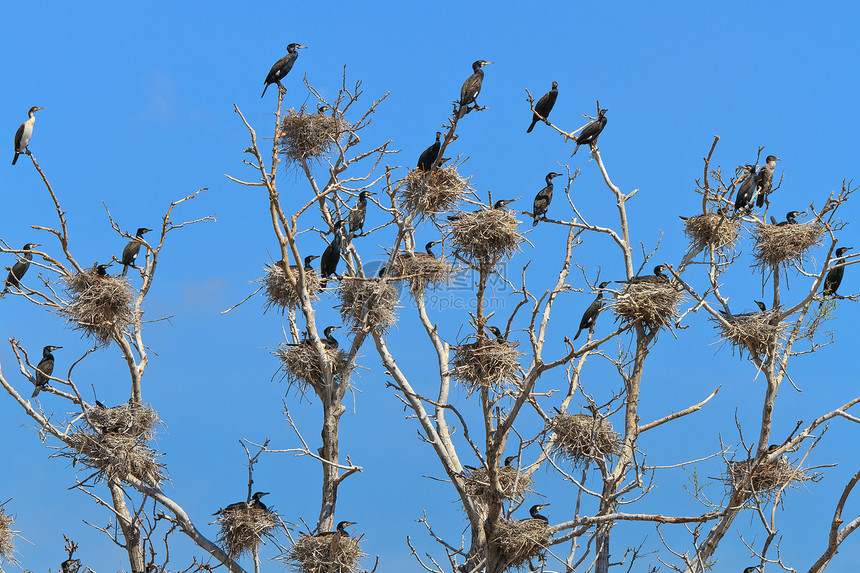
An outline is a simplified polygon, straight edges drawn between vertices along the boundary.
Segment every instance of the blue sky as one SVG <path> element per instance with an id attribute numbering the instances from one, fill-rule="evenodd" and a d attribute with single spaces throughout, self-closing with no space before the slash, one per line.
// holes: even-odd
<path id="1" fill-rule="evenodd" d="M 857 6 L 838 2 L 816 11 L 803 4 L 553 3 L 529 10 L 521 3 L 256 3 L 151 3 L 135 6 L 11 5 L 4 7 L 0 133 L 7 132 L 8 158 L 0 176 L 0 237 L 17 247 L 29 241 L 58 246 L 29 227 L 54 223 L 50 199 L 28 160 L 11 168 L 12 136 L 31 106 L 41 106 L 31 147 L 68 213 L 73 250 L 82 262 L 107 259 L 125 244 L 108 226 L 103 201 L 124 230 L 156 226 L 170 201 L 207 186 L 199 198 L 178 208 L 174 219 L 219 218 L 171 235 L 146 305 L 147 318 L 171 318 L 146 327 L 146 342 L 154 350 L 143 392 L 167 424 L 157 440 L 172 478 L 172 493 L 201 526 L 216 509 L 246 495 L 243 437 L 288 449 L 299 443 L 280 414 L 286 386 L 271 379 L 278 366 L 270 351 L 283 339 L 281 316 L 262 313 L 259 297 L 227 315 L 219 313 L 250 293 L 275 247 L 263 193 L 230 182 L 223 176 L 254 177 L 241 162 L 249 139 L 232 106 L 236 103 L 262 137 L 270 130 L 275 92 L 259 97 L 265 74 L 290 41 L 306 45 L 287 81 L 289 107 L 305 101 L 302 73 L 328 97 L 337 93 L 344 64 L 350 81 L 361 80 L 365 105 L 391 91 L 361 139 L 368 148 L 390 138 L 402 153 L 388 164 L 412 166 L 449 112 L 474 59 L 491 60 L 479 101 L 489 109 L 464 118 L 450 152 L 470 157 L 461 170 L 483 196 L 523 198 L 515 207 L 527 211 L 547 172 L 564 162 L 583 170 L 571 193 L 578 208 L 594 222 L 615 225 L 614 205 L 586 152 L 569 159 L 570 147 L 542 124 L 526 136 L 530 116 L 524 89 L 539 97 L 555 79 L 561 92 L 551 119 L 569 131 L 580 126 L 598 98 L 609 111 L 600 149 L 614 182 L 624 190 L 641 189 L 629 206 L 633 236 L 648 252 L 661 240 L 658 260 L 678 264 L 687 246 L 676 216 L 696 213 L 702 201 L 692 191 L 714 134 L 722 136 L 714 158 L 726 173 L 753 159 L 760 144 L 781 158 L 786 179 L 772 207 L 777 214 L 822 202 L 856 174 Z M 343 419 L 342 452 L 367 469 L 344 482 L 336 518 L 358 521 L 367 553 L 380 556 L 380 571 L 415 567 L 404 542 L 407 534 L 428 551 L 437 551 L 416 522 L 423 507 L 438 530 L 455 541 L 465 526 L 451 487 L 421 476 L 442 476 L 439 464 L 389 389 L 371 345 L 366 345 L 353 408 Z M 720 346 L 703 316 L 693 316 L 675 338 L 664 332 L 646 367 L 642 419 L 656 418 L 702 399 L 721 383 L 721 393 L 700 413 L 642 439 L 649 463 L 670 464 L 716 452 L 718 433 L 727 443 L 736 443 L 735 414 L 750 434 L 761 407 L 763 385 L 750 366 Z M 109 517 L 81 493 L 69 492 L 75 470 L 53 459 L 12 400 L 0 399 L 1 502 L 6 498 L 28 543 L 19 542 L 20 559 L 29 570 L 56 570 L 63 559 L 63 531 L 77 539 L 83 561 L 98 571 L 120 570 L 123 554 L 80 520 L 104 524 Z M 836 419 L 808 463 L 832 465 L 821 482 L 790 493 L 780 514 L 785 555 L 800 568 L 825 547 L 825 526 L 843 484 L 856 470 L 856 426 Z M 846 301 L 831 324 L 837 342 L 813 356 L 798 357 L 789 371 L 803 393 L 782 387 L 773 431 L 777 436 L 853 398 L 857 310 Z M 0 363 L 6 376 L 21 386 L 7 338 L 16 337 L 32 354 L 46 344 L 58 345 L 57 369 L 63 371 L 90 346 L 58 318 L 9 296 L 0 303 Z M 256 482 L 287 521 L 316 521 L 320 470 L 311 460 L 272 455 L 257 465 Z M 534 288 L 545 288 L 562 256 L 564 229 L 541 224 L 509 267 L 515 277 L 529 258 Z M 111 405 L 127 399 L 127 376 L 118 352 L 111 347 L 86 360 L 75 372 L 83 387 L 95 386 L 101 401 Z M 432 362 L 414 340 L 424 335 L 407 300 L 388 341 L 418 388 L 432 388 L 433 378 L 420 379 Z M 670 471 L 640 508 L 669 514 L 699 511 L 680 488 L 685 475 Z M 593 275 L 622 278 L 621 258 L 604 237 L 593 237 L 574 256 Z M 734 307 L 749 308 L 761 294 L 761 279 L 748 268 L 749 241 L 741 261 L 724 279 Z M 549 333 L 551 355 L 561 353 L 561 341 L 593 296 L 584 292 L 561 297 Z M 554 522 L 568 517 L 574 493 L 546 470 L 535 475 Z M 318 440 L 319 407 L 290 394 L 286 401 L 306 440 Z M 596 362 L 585 367 L 585 385 L 599 397 L 619 385 L 612 373 Z M 644 536 L 657 539 L 650 526 L 622 526 L 613 532 L 617 555 Z M 848 540 L 829 570 L 853 572 L 860 561 L 860 540 Z M 726 571 L 750 564 L 734 535 L 717 554 Z M 452 343 L 462 333 L 463 311 L 447 310 L 434 317 Z M 304 180 L 282 172 L 280 193 L 303 203 L 310 192 Z M 388 235 L 364 239 L 360 250 L 365 261 L 381 256 Z M 339 322 L 334 299 L 322 299 L 319 325 Z M 570 209 L 558 193 L 549 216 L 570 218 Z M 326 244 L 308 235 L 301 248 L 319 255 Z M 179 541 L 171 565 L 197 552 Z M 842 232 L 842 245 L 860 243 L 851 225 Z M 703 464 L 699 476 L 718 476 L 719 464 Z M 850 267 L 842 289 L 860 291 Z M 562 373 L 548 374 L 537 389 L 551 388 Z M 422 228 L 418 242 L 439 238 L 434 229 Z M 851 202 L 841 212 L 849 222 L 858 215 Z M 598 324 L 598 333 L 612 326 L 608 314 Z M 860 504 L 854 499 L 845 514 L 855 516 Z M 66 411 L 49 396 L 42 405 Z M 462 391 L 456 403 L 472 412 Z M 534 414 L 523 418 L 526 429 L 536 424 Z M 751 528 L 747 514 L 735 523 Z M 384 219 L 371 209 L 370 222 Z"/>

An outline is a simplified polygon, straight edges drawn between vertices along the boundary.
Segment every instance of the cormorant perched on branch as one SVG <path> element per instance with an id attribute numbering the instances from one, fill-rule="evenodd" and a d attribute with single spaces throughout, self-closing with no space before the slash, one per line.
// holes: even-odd
<path id="1" fill-rule="evenodd" d="M 213 515 L 225 514 L 223 513 L 228 512 L 251 508 L 267 510 L 267 507 L 260 501 L 260 497 L 268 494 L 268 492 L 257 492 L 253 494 L 251 501 L 243 501 L 230 504 Z"/>
<path id="2" fill-rule="evenodd" d="M 363 236 L 363 225 L 366 217 L 367 201 L 367 196 L 375 194 L 365 190 L 359 193 L 359 198 L 357 204 L 350 212 L 348 220 L 350 233 L 351 237 Z M 357 233 L 357 229 L 361 231 L 361 233 Z"/>
<path id="3" fill-rule="evenodd" d="M 533 214 L 534 218 L 533 223 L 533 227 L 537 226 L 540 219 L 544 218 L 552 199 L 553 193 L 553 186 L 552 179 L 561 175 L 560 173 L 551 172 L 546 175 L 545 179 L 546 185 L 543 189 L 539 191 L 534 200 L 533 209 Z"/>
<path id="4" fill-rule="evenodd" d="M 841 265 L 841 267 L 831 269 L 826 276 L 823 285 L 822 294 L 825 296 L 837 294 L 836 293 L 843 279 L 845 267 Z M 841 247 L 836 250 L 836 258 L 831 264 L 841 264 L 843 261 L 842 256 L 853 247 Z"/>
<path id="5" fill-rule="evenodd" d="M 494 326 L 489 326 L 489 325 L 485 328 L 492 333 L 492 335 L 496 337 L 496 341 L 502 344 L 507 343 L 502 333 L 498 327 Z"/>
<path id="6" fill-rule="evenodd" d="M 320 267 L 320 271 L 322 279 L 321 284 L 322 288 L 325 288 L 328 277 L 333 274 L 337 276 L 336 270 L 340 260 L 343 220 L 339 220 L 334 224 L 333 239 L 326 248 L 321 258 Z"/>
<path id="7" fill-rule="evenodd" d="M 583 315 L 580 322 L 579 328 L 573 339 L 575 341 L 583 330 L 593 328 L 597 318 L 604 305 L 603 294 L 603 290 L 611 283 L 607 281 L 599 284 L 597 297 L 586 310 Z"/>
<path id="8" fill-rule="evenodd" d="M 668 283 L 670 280 L 668 276 L 662 274 L 662 271 L 669 267 L 663 265 L 657 265 L 654 269 L 654 275 L 649 275 L 637 276 L 625 281 L 615 281 L 617 282 L 629 284 L 642 284 L 640 283 L 659 284 Z"/>
<path id="9" fill-rule="evenodd" d="M 323 537 L 333 535 L 336 533 L 344 537 L 350 537 L 349 533 L 345 531 L 345 527 L 357 524 L 357 522 L 341 521 L 336 525 L 336 531 L 321 532 L 316 535 L 316 537 Z"/>
<path id="10" fill-rule="evenodd" d="M 139 253 L 141 246 L 141 241 L 143 234 L 151 231 L 151 229 L 145 228 L 138 228 L 135 236 L 123 249 L 121 261 L 123 265 L 123 269 L 121 276 L 126 276 L 128 267 L 130 266 L 134 266 L 136 258 Z"/>
<path id="11" fill-rule="evenodd" d="M 557 87 L 558 85 L 556 81 L 553 80 L 551 90 L 542 96 L 535 105 L 532 122 L 527 130 L 527 134 L 531 132 L 538 121 L 546 120 L 556 101 L 558 93 Z"/>
<path id="12" fill-rule="evenodd" d="M 758 195 L 756 203 L 757 207 L 762 207 L 767 196 L 771 191 L 776 161 L 782 160 L 772 155 L 766 157 L 766 163 L 759 171 L 756 177 L 756 188 Z"/>
<path id="13" fill-rule="evenodd" d="M 22 249 L 26 253 L 12 266 L 5 282 L 5 287 L 0 296 L 2 298 L 11 286 L 20 289 L 20 281 L 28 270 L 32 259 L 32 253 L 30 252 L 34 247 L 41 246 L 38 244 L 26 243 Z"/>
<path id="14" fill-rule="evenodd" d="M 62 347 L 48 345 L 43 348 L 43 356 L 36 367 L 35 374 L 35 388 L 31 398 L 37 397 L 41 390 L 45 389 L 48 385 L 54 368 L 54 358 L 52 354 L 53 350 L 61 349 Z"/>
<path id="15" fill-rule="evenodd" d="M 755 173 L 755 166 L 748 164 L 744 166 L 747 172 L 742 181 L 738 190 L 735 200 L 734 208 L 737 210 L 741 209 L 747 206 L 752 198 L 754 193 Z"/>
<path id="16" fill-rule="evenodd" d="M 430 146 L 420 155 L 417 166 L 419 170 L 430 171 L 437 158 L 441 147 L 440 137 L 441 139 L 441 132 L 437 131 L 435 143 Z"/>
<path id="17" fill-rule="evenodd" d="M 597 119 L 586 126 L 576 138 L 577 144 L 572 156 L 576 154 L 580 145 L 588 144 L 588 145 L 593 147 L 596 143 L 600 134 L 605 127 L 607 120 L 604 114 L 609 110 L 605 109 L 599 109 Z"/>
<path id="18" fill-rule="evenodd" d="M 35 119 L 35 112 L 44 109 L 44 107 L 32 107 L 28 112 L 28 118 L 25 122 L 21 124 L 16 132 L 14 139 L 14 148 L 15 152 L 13 158 L 12 165 L 16 164 L 19 154 L 23 153 L 30 154 L 28 146 L 32 136 Z"/>
<path id="19" fill-rule="evenodd" d="M 264 81 L 265 85 L 261 98 L 265 95 L 267 89 L 270 84 L 274 83 L 282 87 L 281 81 L 291 70 L 298 56 L 297 49 L 303 49 L 308 47 L 295 43 L 290 43 L 287 47 L 287 55 L 278 60 L 272 67 Z"/>
<path id="20" fill-rule="evenodd" d="M 532 506 L 529 510 L 529 513 L 532 519 L 542 521 L 546 525 L 548 525 L 548 518 L 540 514 L 539 510 L 550 505 L 551 504 L 540 504 Z"/>
<path id="21" fill-rule="evenodd" d="M 797 224 L 796 217 L 803 214 L 803 212 L 795 211 L 791 211 L 786 214 L 786 220 L 781 222 L 776 222 L 775 217 L 771 216 L 771 222 L 776 226 L 781 226 L 792 225 Z"/>
<path id="22" fill-rule="evenodd" d="M 458 119 L 463 117 L 468 111 L 469 105 L 476 102 L 476 99 L 480 92 L 484 75 L 484 71 L 481 68 L 486 65 L 492 64 L 493 62 L 479 60 L 472 63 L 473 74 L 466 79 L 461 88 L 461 93 L 458 112 Z"/>

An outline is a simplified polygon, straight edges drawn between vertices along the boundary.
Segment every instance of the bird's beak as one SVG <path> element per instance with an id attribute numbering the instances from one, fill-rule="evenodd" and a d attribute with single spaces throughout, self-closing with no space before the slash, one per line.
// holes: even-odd
<path id="1" fill-rule="evenodd" d="M 38 110 L 42 110 L 46 108 L 44 107 L 38 107 L 36 108 L 37 112 Z"/>
<path id="2" fill-rule="evenodd" d="M 296 48 L 307 49 L 307 46 L 302 45 L 298 45 L 297 47 L 296 45 Z"/>
<path id="3" fill-rule="evenodd" d="M 332 327 L 332 330 L 335 330 L 340 328 L 339 326 L 336 326 Z"/>
<path id="4" fill-rule="evenodd" d="M 494 63 L 495 62 L 489 61 L 485 61 L 483 65 L 489 65 Z"/>
<path id="5" fill-rule="evenodd" d="M 781 159 L 779 158 L 775 158 L 775 161 L 781 161 Z"/>
<path id="6" fill-rule="evenodd" d="M 54 346 L 53 348 L 54 350 L 58 349 L 62 349 L 64 347 L 60 347 Z"/>
<path id="7" fill-rule="evenodd" d="M 259 492 L 258 495 L 258 497 L 263 497 L 261 496 L 269 495 L 269 492 Z"/>

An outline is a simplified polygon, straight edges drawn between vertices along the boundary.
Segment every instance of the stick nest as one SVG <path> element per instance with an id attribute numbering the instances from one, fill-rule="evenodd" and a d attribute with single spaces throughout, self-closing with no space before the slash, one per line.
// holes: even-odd
<path id="1" fill-rule="evenodd" d="M 502 466 L 497 469 L 499 482 L 503 496 L 507 499 L 522 498 L 528 493 L 532 491 L 531 487 L 533 482 L 531 477 L 519 472 L 516 467 Z M 480 467 L 469 471 L 465 485 L 466 492 L 472 496 L 481 497 L 485 496 L 491 489 L 490 479 L 486 468 Z"/>
<path id="2" fill-rule="evenodd" d="M 99 276 L 94 268 L 82 272 L 62 277 L 70 301 L 61 312 L 70 322 L 75 323 L 74 329 L 83 331 L 85 335 L 96 340 L 102 344 L 108 344 L 113 334 L 123 331 L 133 319 L 132 305 L 134 298 L 131 286 L 125 278 L 112 276 Z"/>
<path id="3" fill-rule="evenodd" d="M 332 150 L 336 141 L 349 129 L 350 125 L 339 112 L 334 115 L 314 113 L 307 114 L 302 110 L 296 111 L 289 108 L 281 121 L 281 134 L 279 139 L 280 153 L 290 162 L 299 163 L 303 160 L 322 157 Z"/>
<path id="4" fill-rule="evenodd" d="M 817 481 L 821 476 L 798 467 L 793 467 L 791 463 L 782 456 L 770 463 L 761 463 L 755 469 L 751 479 L 747 483 L 754 460 L 748 459 L 727 462 L 726 471 L 724 478 L 726 485 L 735 491 L 740 491 L 766 499 L 774 499 L 781 489 L 785 486 L 796 488 L 799 483 L 807 481 Z"/>
<path id="5" fill-rule="evenodd" d="M 525 519 L 517 521 L 500 520 L 496 527 L 496 533 L 493 541 L 497 546 L 499 551 L 503 556 L 509 567 L 520 568 L 531 558 L 540 556 L 548 543 L 550 536 L 547 526 L 543 521 L 534 519 Z"/>
<path id="6" fill-rule="evenodd" d="M 786 324 L 782 322 L 776 322 L 777 313 L 770 311 L 764 311 L 724 317 L 730 326 L 726 326 L 715 318 L 711 318 L 719 331 L 721 337 L 729 342 L 740 350 L 746 349 L 757 355 L 763 355 L 768 354 L 775 350 L 786 330 Z"/>
<path id="7" fill-rule="evenodd" d="M 6 514 L 4 508 L 0 507 L 0 559 L 8 559 L 14 561 L 13 557 L 14 551 L 14 540 L 15 534 L 12 530 L 12 525 L 14 524 L 14 520 L 10 515 Z"/>
<path id="8" fill-rule="evenodd" d="M 420 295 L 428 285 L 434 287 L 448 282 L 450 276 L 457 271 L 457 267 L 441 257 L 430 256 L 426 253 L 409 253 L 403 252 L 395 258 L 393 273 L 394 277 L 405 278 L 408 282 L 411 292 L 415 295 Z"/>
<path id="9" fill-rule="evenodd" d="M 788 266 L 791 262 L 802 263 L 810 248 L 820 245 L 824 232 L 824 228 L 816 222 L 801 224 L 792 224 L 780 226 L 774 225 L 758 224 L 753 231 L 756 242 L 753 254 L 755 261 L 753 266 L 765 269 L 770 269 L 780 265 Z"/>
<path id="10" fill-rule="evenodd" d="M 451 222 L 451 240 L 455 254 L 467 261 L 474 263 L 489 263 L 493 264 L 502 258 L 511 256 L 524 239 L 517 229 L 520 222 L 516 219 L 514 211 L 503 209 L 495 209 L 485 208 L 477 211 L 460 213 L 458 219 Z"/>
<path id="11" fill-rule="evenodd" d="M 618 454 L 620 450 L 619 445 L 620 435 L 616 433 L 608 420 L 596 418 L 589 414 L 560 414 L 550 420 L 550 427 L 555 435 L 555 439 L 552 448 L 555 453 L 571 460 L 576 464 L 587 459 L 602 459 L 608 456 Z"/>
<path id="12" fill-rule="evenodd" d="M 416 168 L 410 171 L 405 178 L 406 184 L 401 192 L 401 202 L 406 211 L 413 214 L 419 214 L 433 216 L 451 209 L 462 196 L 467 186 L 467 181 L 461 178 L 454 167 L 447 167 L 424 171 Z"/>
<path id="13" fill-rule="evenodd" d="M 685 300 L 684 294 L 669 283 L 639 283 L 637 284 L 629 284 L 621 293 L 617 294 L 611 305 L 615 314 L 623 320 L 632 322 L 639 321 L 647 328 L 654 329 L 671 325 L 677 316 L 677 306 Z"/>
<path id="14" fill-rule="evenodd" d="M 265 311 L 273 307 L 283 313 L 289 307 L 296 307 L 301 304 L 298 293 L 287 278 L 285 268 L 280 264 L 275 263 L 264 266 L 265 276 L 261 279 L 264 285 L 266 302 Z M 317 272 L 305 270 L 305 282 L 307 291 L 311 301 L 318 299 L 318 293 L 322 291 L 320 278 Z M 299 278 L 298 269 L 294 267 L 291 271 L 298 284 Z"/>
<path id="15" fill-rule="evenodd" d="M 154 439 L 156 425 L 161 423 L 156 411 L 150 405 L 124 404 L 110 408 L 97 408 L 89 409 L 86 414 L 86 419 L 95 430 L 102 434 L 124 435 L 136 438 L 141 437 L 146 440 Z"/>
<path id="16" fill-rule="evenodd" d="M 236 509 L 226 510 L 220 510 L 216 522 L 220 527 L 217 541 L 229 556 L 234 560 L 246 552 L 250 553 L 262 543 L 264 535 L 269 534 L 279 523 L 279 518 L 273 510 L 253 507 L 241 507 Z"/>
<path id="17" fill-rule="evenodd" d="M 340 312 L 343 322 L 349 324 L 352 331 L 357 332 L 361 331 L 366 327 L 375 332 L 386 332 L 396 321 L 396 306 L 399 301 L 399 295 L 396 287 L 389 282 L 377 278 L 369 279 L 359 279 L 344 277 L 340 284 L 339 295 L 341 301 Z"/>
<path id="18" fill-rule="evenodd" d="M 302 573 L 353 573 L 358 569 L 358 560 L 367 555 L 361 552 L 360 539 L 342 536 L 336 534 L 318 537 L 314 536 L 303 536 L 288 550 L 285 560 L 292 566 L 293 570 Z"/>
<path id="19" fill-rule="evenodd" d="M 719 248 L 733 245 L 738 237 L 741 226 L 739 222 L 731 220 L 723 215 L 715 213 L 708 213 L 687 218 L 684 223 L 686 236 L 690 238 L 694 248 L 703 249 L 708 246 Z"/>
<path id="20" fill-rule="evenodd" d="M 465 385 L 470 392 L 480 387 L 491 387 L 509 382 L 513 382 L 519 378 L 520 370 L 518 359 L 521 353 L 516 350 L 516 345 L 508 342 L 502 343 L 493 338 L 484 340 L 480 343 L 476 341 L 455 347 L 451 373 Z"/>
<path id="21" fill-rule="evenodd" d="M 152 449 L 143 435 L 136 436 L 127 434 L 101 433 L 87 429 L 79 429 L 68 434 L 65 439 L 67 446 L 59 451 L 59 455 L 71 459 L 73 464 L 78 464 L 98 472 L 95 480 L 104 479 L 124 480 L 130 475 L 152 486 L 156 486 L 164 480 L 164 465 L 156 461 L 161 456 Z"/>
<path id="22" fill-rule="evenodd" d="M 307 339 L 300 344 L 292 346 L 283 344 L 273 353 L 281 359 L 283 369 L 290 385 L 297 383 L 301 386 L 308 385 L 315 389 L 322 389 L 325 385 L 325 377 L 321 368 L 319 358 L 315 348 Z M 337 381 L 348 378 L 352 368 L 349 364 L 347 354 L 335 348 L 328 348 L 323 344 L 326 355 L 326 362 L 332 373 L 333 379 Z"/>

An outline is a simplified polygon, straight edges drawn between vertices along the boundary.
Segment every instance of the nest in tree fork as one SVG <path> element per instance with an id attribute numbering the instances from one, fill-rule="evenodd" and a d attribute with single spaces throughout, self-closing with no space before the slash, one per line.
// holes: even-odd
<path id="1" fill-rule="evenodd" d="M 769 463 L 760 463 L 753 471 L 751 479 L 750 472 L 755 460 L 747 459 L 736 461 L 728 461 L 726 466 L 725 483 L 733 490 L 755 495 L 761 498 L 770 499 L 774 498 L 783 487 L 796 487 L 799 483 L 807 481 L 817 481 L 821 476 L 793 466 L 785 457 L 780 457 Z"/>
<path id="2" fill-rule="evenodd" d="M 148 405 L 125 404 L 110 408 L 91 408 L 86 413 L 85 418 L 95 430 L 104 435 L 110 434 L 134 437 L 141 437 L 146 440 L 150 440 L 154 437 L 156 424 L 161 423 L 156 411 Z"/>
<path id="3" fill-rule="evenodd" d="M 798 264 L 802 263 L 810 248 L 820 245 L 824 232 L 824 228 L 816 222 L 802 224 L 774 225 L 758 224 L 753 231 L 756 242 L 753 254 L 755 261 L 753 266 L 769 270 L 780 265 L 786 266 L 793 262 Z"/>
<path id="4" fill-rule="evenodd" d="M 677 307 L 685 298 L 684 294 L 669 283 L 639 283 L 627 285 L 623 291 L 615 296 L 611 306 L 615 314 L 625 321 L 633 322 L 638 321 L 648 328 L 653 329 L 671 325 L 677 315 Z"/>
<path id="5" fill-rule="evenodd" d="M 12 530 L 12 526 L 15 522 L 10 515 L 6 514 L 4 509 L 0 506 L 0 559 L 12 559 L 14 552 L 14 540 L 15 534 Z"/>
<path id="6" fill-rule="evenodd" d="M 315 346 L 309 340 L 305 340 L 301 343 L 294 346 L 283 344 L 274 352 L 280 359 L 287 378 L 290 384 L 309 385 L 313 388 L 322 388 L 325 384 L 325 378 Z M 346 353 L 335 348 L 326 347 L 323 342 L 323 347 L 326 354 L 326 363 L 329 367 L 335 381 L 347 378 L 352 371 Z"/>
<path id="7" fill-rule="evenodd" d="M 352 332 L 360 332 L 366 327 L 375 332 L 386 332 L 396 321 L 395 309 L 399 299 L 398 291 L 390 282 L 377 278 L 365 279 L 349 277 L 343 277 L 338 291 L 341 302 L 340 307 L 340 313 L 343 321 L 350 325 Z"/>
<path id="8" fill-rule="evenodd" d="M 550 538 L 550 534 L 546 524 L 542 520 L 530 519 L 517 521 L 500 520 L 496 527 L 496 532 L 492 542 L 497 546 L 500 553 L 509 567 L 519 568 L 531 558 L 541 556 Z"/>
<path id="9" fill-rule="evenodd" d="M 503 258 L 510 257 L 518 247 L 523 238 L 517 229 L 520 222 L 516 219 L 514 211 L 503 209 L 497 209 L 485 208 L 477 211 L 460 213 L 459 218 L 451 222 L 451 240 L 455 254 L 474 265 L 485 263 L 493 264 Z"/>
<path id="10" fill-rule="evenodd" d="M 684 232 L 691 240 L 693 247 L 697 249 L 703 249 L 708 246 L 717 247 L 728 247 L 735 243 L 739 235 L 740 223 L 732 220 L 720 214 L 714 213 L 708 213 L 687 218 L 684 224 Z"/>
<path id="11" fill-rule="evenodd" d="M 296 111 L 290 108 L 282 118 L 279 142 L 281 155 L 291 162 L 299 163 L 303 160 L 318 158 L 330 152 L 336 142 L 350 127 L 349 123 L 338 113 L 334 115 L 315 113 L 306 113 L 302 110 Z"/>
<path id="12" fill-rule="evenodd" d="M 274 510 L 246 506 L 228 510 L 220 510 L 216 522 L 220 527 L 218 542 L 232 559 L 236 559 L 244 553 L 253 551 L 262 543 L 264 535 L 268 534 L 278 525 L 280 520 Z"/>
<path id="13" fill-rule="evenodd" d="M 113 333 L 123 331 L 133 319 L 132 305 L 134 298 L 131 287 L 125 278 L 113 276 L 99 276 L 94 268 L 82 272 L 62 277 L 70 302 L 60 311 L 69 321 L 75 324 L 74 329 L 83 331 L 88 336 L 95 339 L 103 345 L 109 342 Z"/>
<path id="14" fill-rule="evenodd" d="M 465 385 L 470 392 L 480 387 L 490 387 L 518 380 L 520 373 L 520 366 L 518 360 L 520 353 L 516 349 L 516 345 L 508 342 L 499 342 L 493 337 L 480 342 L 476 341 L 455 347 L 451 373 Z"/>
<path id="15" fill-rule="evenodd" d="M 68 434 L 65 439 L 67 446 L 59 451 L 59 455 L 72 459 L 73 465 L 79 464 L 98 472 L 98 479 L 123 481 L 130 475 L 151 486 L 157 486 L 164 478 L 164 465 L 155 461 L 162 455 L 155 452 L 147 443 L 146 438 L 142 435 L 135 436 L 126 434 L 102 433 L 88 429 L 79 429 Z"/>
<path id="16" fill-rule="evenodd" d="M 401 192 L 401 203 L 408 213 L 433 216 L 451 209 L 462 196 L 467 186 L 467 181 L 461 178 L 454 167 L 448 167 L 424 171 L 416 168 L 410 171 L 405 178 L 405 185 Z"/>
<path id="17" fill-rule="evenodd" d="M 266 300 L 265 311 L 273 307 L 283 313 L 286 308 L 300 306 L 300 300 L 297 292 L 287 277 L 284 267 L 279 263 L 265 265 L 265 274 L 262 279 L 265 289 L 265 296 Z M 318 299 L 318 293 L 322 291 L 320 278 L 315 270 L 304 270 L 306 289 L 311 301 Z M 299 276 L 297 268 L 293 267 L 291 271 L 298 285 Z"/>
<path id="18" fill-rule="evenodd" d="M 367 555 L 362 553 L 359 539 L 340 535 L 336 533 L 332 535 L 320 536 L 302 536 L 287 552 L 285 558 L 295 571 L 302 573 L 352 573 L 358 570 L 358 561 Z"/>
<path id="19" fill-rule="evenodd" d="M 608 420 L 596 418 L 589 414 L 560 414 L 550 420 L 550 426 L 555 436 L 552 448 L 554 452 L 571 460 L 576 464 L 587 459 L 602 459 L 608 456 L 618 454 L 620 450 L 619 437 Z"/>
<path id="20" fill-rule="evenodd" d="M 411 293 L 420 295 L 427 286 L 437 286 L 447 282 L 452 274 L 457 270 L 455 266 L 442 257 L 431 256 L 426 253 L 410 253 L 404 252 L 397 256 L 394 263 L 394 278 L 401 277 L 408 280 Z"/>
<path id="21" fill-rule="evenodd" d="M 497 469 L 499 482 L 503 495 L 506 499 L 523 498 L 525 494 L 531 491 L 532 481 L 531 477 L 518 471 L 516 467 L 502 466 Z M 491 489 L 490 479 L 486 468 L 482 467 L 469 471 L 465 485 L 466 493 L 478 497 L 484 497 Z"/>
<path id="22" fill-rule="evenodd" d="M 746 349 L 754 354 L 761 355 L 768 354 L 778 346 L 786 328 L 786 323 L 777 321 L 778 313 L 771 311 L 764 311 L 724 317 L 729 326 L 727 326 L 715 318 L 711 318 L 720 332 L 721 337 L 740 349 Z"/>

